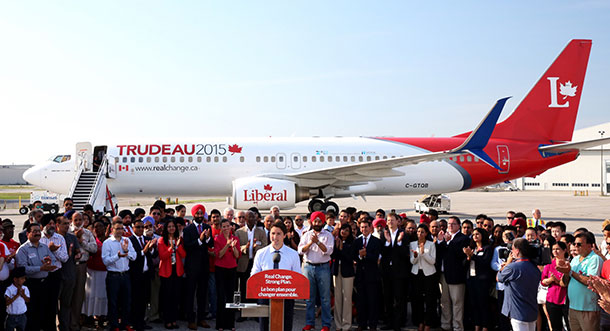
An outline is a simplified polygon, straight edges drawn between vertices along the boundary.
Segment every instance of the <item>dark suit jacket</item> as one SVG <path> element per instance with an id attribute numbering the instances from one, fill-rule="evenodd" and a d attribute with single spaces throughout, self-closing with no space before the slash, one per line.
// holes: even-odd
<path id="1" fill-rule="evenodd" d="M 338 244 L 339 240 L 335 240 L 335 245 L 333 251 L 331 255 L 332 261 L 332 275 L 338 275 L 340 271 L 342 277 L 355 277 L 355 272 L 353 254 L 352 248 L 354 241 L 351 242 L 347 241 L 343 244 L 343 249 L 340 250 Z"/>
<path id="2" fill-rule="evenodd" d="M 398 244 L 397 240 L 403 230 L 398 230 L 396 237 L 390 246 L 386 246 L 385 236 L 382 241 L 381 266 L 382 272 L 385 276 L 383 277 L 402 278 L 406 278 L 411 272 L 410 253 L 409 238 L 405 235 L 400 246 Z"/>
<path id="3" fill-rule="evenodd" d="M 183 235 L 184 247 L 186 251 L 185 266 L 185 272 L 187 275 L 191 274 L 196 275 L 200 273 L 209 273 L 209 259 L 208 248 L 213 247 L 214 243 L 212 236 L 212 231 L 210 226 L 202 222 L 202 232 L 209 228 L 210 232 L 210 237 L 208 241 L 203 241 L 199 245 L 199 233 L 197 227 L 197 223 L 194 221 L 183 230 Z"/>
<path id="4" fill-rule="evenodd" d="M 145 275 L 143 272 L 144 263 L 145 259 L 142 253 L 143 248 L 135 235 L 128 237 L 131 242 L 136 253 L 136 259 L 133 261 L 129 261 L 129 270 L 130 276 L 138 278 L 143 277 L 151 277 L 152 279 L 154 268 L 153 259 L 158 253 L 155 249 L 145 254 L 148 267 L 148 270 Z M 153 238 L 145 236 L 143 238 L 145 244 Z"/>
<path id="5" fill-rule="evenodd" d="M 475 270 L 476 276 L 473 278 L 480 280 L 495 280 L 495 274 L 491 266 L 491 262 L 494 252 L 494 250 L 491 245 L 483 246 L 483 251 L 478 253 L 476 251 L 471 260 L 475 262 Z M 468 278 L 470 278 L 470 261 L 466 260 L 467 274 Z"/>
<path id="6" fill-rule="evenodd" d="M 468 245 L 471 239 L 459 231 L 449 243 L 445 242 L 440 243 L 436 248 L 440 249 L 441 259 L 444 268 L 443 272 L 447 284 L 464 284 L 466 281 L 466 273 L 467 269 L 463 261 L 465 260 L 466 256 L 462 249 Z M 440 253 L 437 249 L 437 255 Z"/>
<path id="7" fill-rule="evenodd" d="M 378 262 L 382 247 L 381 240 L 371 235 L 367 243 L 366 250 L 366 258 L 361 259 L 359 255 L 359 251 L 363 246 L 363 237 L 361 236 L 356 239 L 352 247 L 352 257 L 354 261 L 356 261 L 356 275 L 355 281 L 356 283 L 363 282 L 368 282 L 372 283 L 380 281 L 380 271 L 378 267 Z"/>

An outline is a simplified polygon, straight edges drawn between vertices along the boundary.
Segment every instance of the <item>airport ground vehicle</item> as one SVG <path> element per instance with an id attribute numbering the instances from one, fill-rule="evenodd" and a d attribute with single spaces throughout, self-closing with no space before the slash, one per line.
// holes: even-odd
<path id="1" fill-rule="evenodd" d="M 442 194 L 434 194 L 430 195 L 425 195 L 422 199 L 414 201 L 414 207 L 415 211 L 421 214 L 427 212 L 431 209 L 435 210 L 439 213 L 449 213 L 451 206 L 451 201 L 448 195 Z"/>
<path id="2" fill-rule="evenodd" d="M 49 191 L 33 191 L 30 195 L 30 204 L 26 205 L 22 205 L 19 209 L 19 213 L 22 215 L 26 214 L 34 208 L 33 205 L 35 201 L 42 201 L 42 211 L 48 212 L 52 214 L 56 214 L 59 210 L 62 197 L 60 194 L 48 192 Z"/>

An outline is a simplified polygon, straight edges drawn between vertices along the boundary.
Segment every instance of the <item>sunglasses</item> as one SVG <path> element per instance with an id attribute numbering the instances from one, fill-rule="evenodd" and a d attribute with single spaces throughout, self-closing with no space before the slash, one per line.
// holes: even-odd
<path id="1" fill-rule="evenodd" d="M 515 218 L 513 217 L 506 217 L 507 219 L 511 219 L 511 220 Z"/>
<path id="2" fill-rule="evenodd" d="M 135 230 L 136 229 L 144 228 L 144 226 L 134 226 Z"/>
<path id="3" fill-rule="evenodd" d="M 153 216 L 158 216 L 162 214 L 159 213 L 152 213 Z"/>
<path id="4" fill-rule="evenodd" d="M 73 204 L 71 203 L 66 203 L 65 206 L 73 206 Z"/>
<path id="5" fill-rule="evenodd" d="M 583 243 L 579 242 L 580 243 L 574 243 L 574 245 L 578 247 L 582 247 Z"/>

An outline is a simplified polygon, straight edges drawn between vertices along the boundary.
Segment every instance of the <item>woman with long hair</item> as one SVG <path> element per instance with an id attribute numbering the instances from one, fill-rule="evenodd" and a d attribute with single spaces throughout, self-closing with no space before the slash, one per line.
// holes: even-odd
<path id="1" fill-rule="evenodd" d="M 232 234 L 232 227 L 230 222 L 226 219 L 222 219 L 220 225 L 220 233 L 215 236 L 214 241 L 214 249 L 216 257 L 215 262 L 216 288 L 217 300 L 216 330 L 221 330 L 228 329 L 235 330 L 235 310 L 225 308 L 226 302 L 232 302 L 233 295 L 235 290 L 236 280 L 237 259 L 240 257 L 240 249 L 239 240 L 236 236 Z"/>
<path id="2" fill-rule="evenodd" d="M 97 220 L 92 225 L 97 247 L 96 253 L 92 254 L 87 262 L 87 277 L 85 287 L 85 298 L 82 309 L 82 313 L 89 317 L 93 317 L 97 322 L 99 327 L 103 327 L 103 320 L 107 313 L 108 304 L 107 299 L 105 279 L 106 279 L 107 270 L 102 260 L 102 249 L 103 243 L 107 238 L 106 234 L 107 225 L 101 220 Z"/>
<path id="3" fill-rule="evenodd" d="M 412 264 L 411 272 L 414 276 L 415 280 L 413 289 L 414 293 L 412 304 L 413 310 L 413 323 L 418 326 L 418 331 L 429 331 L 437 319 L 436 308 L 437 291 L 433 290 L 439 285 L 435 283 L 435 276 L 436 270 L 435 266 L 436 256 L 436 246 L 432 240 L 428 226 L 424 224 L 420 224 L 417 228 L 416 234 L 418 240 L 410 242 L 410 260 Z"/>
<path id="4" fill-rule="evenodd" d="M 563 330 L 563 323 L 567 292 L 567 285 L 562 280 L 563 274 L 556 269 L 558 262 L 565 264 L 569 256 L 568 247 L 566 243 L 559 241 L 552 246 L 552 251 L 553 257 L 552 262 L 544 267 L 541 277 L 541 284 L 548 287 L 546 298 L 546 306 L 550 321 L 551 326 L 551 330 Z"/>
<path id="5" fill-rule="evenodd" d="M 300 237 L 298 233 L 295 229 L 294 227 L 294 223 L 291 217 L 287 216 L 285 216 L 283 221 L 285 226 L 286 226 L 287 231 L 286 236 L 284 240 L 284 244 L 289 247 L 295 250 L 298 250 L 298 246 L 300 241 Z"/>
<path id="6" fill-rule="evenodd" d="M 335 300 L 334 311 L 334 319 L 337 330 L 350 330 L 352 319 L 352 299 L 354 278 L 355 276 L 354 264 L 351 252 L 354 239 L 351 226 L 348 223 L 341 225 L 338 235 L 335 239 L 335 245 L 331 255 L 332 261 L 332 271 L 334 283 L 334 296 Z"/>
<path id="7" fill-rule="evenodd" d="M 470 310 L 473 314 L 473 322 L 475 326 L 475 331 L 487 331 L 490 326 L 490 306 L 489 293 L 494 281 L 494 273 L 491 267 L 491 262 L 494 251 L 490 245 L 488 232 L 482 228 L 475 228 L 472 235 L 471 244 L 463 249 L 466 255 L 467 273 L 466 291 L 468 294 L 468 301 L 471 308 Z"/>
<path id="8" fill-rule="evenodd" d="M 186 252 L 183 246 L 182 239 L 179 234 L 178 228 L 174 219 L 170 219 L 165 222 L 162 235 L 159 239 L 157 243 L 160 261 L 159 270 L 159 275 L 161 283 L 161 290 L 163 301 L 163 317 L 166 329 L 177 329 L 178 327 L 176 323 L 178 311 L 178 303 L 180 299 L 180 279 L 184 274 L 183 260 L 186 256 Z"/>

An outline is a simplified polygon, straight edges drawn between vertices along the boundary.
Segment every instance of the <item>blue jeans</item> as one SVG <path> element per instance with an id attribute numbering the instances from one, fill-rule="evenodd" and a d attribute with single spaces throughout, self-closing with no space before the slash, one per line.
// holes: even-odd
<path id="1" fill-rule="evenodd" d="M 309 325 L 315 326 L 315 306 L 317 295 L 320 295 L 322 318 L 322 326 L 331 327 L 330 286 L 330 263 L 315 266 L 305 262 L 303 269 L 303 273 L 310 283 L 310 298 L 306 300 L 306 324 Z"/>
<path id="2" fill-rule="evenodd" d="M 209 308 L 208 312 L 210 313 L 212 319 L 216 318 L 217 310 L 217 303 L 216 284 L 215 275 L 214 271 L 209 273 L 208 282 L 208 300 Z"/>
<path id="3" fill-rule="evenodd" d="M 27 318 L 25 312 L 24 314 L 16 315 L 8 315 L 6 321 L 5 326 L 5 330 L 10 331 L 16 330 L 20 331 L 24 331 L 26 327 Z"/>

